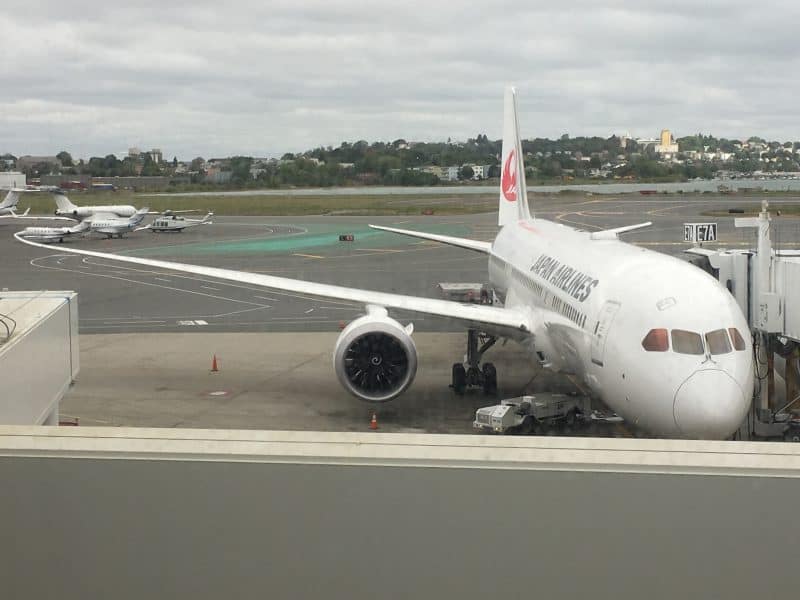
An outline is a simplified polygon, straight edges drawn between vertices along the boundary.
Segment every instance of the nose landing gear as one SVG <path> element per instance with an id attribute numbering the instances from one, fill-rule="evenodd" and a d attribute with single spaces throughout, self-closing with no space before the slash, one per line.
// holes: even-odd
<path id="1" fill-rule="evenodd" d="M 497 393 L 497 374 L 495 366 L 488 362 L 481 365 L 481 359 L 484 353 L 496 343 L 497 337 L 469 328 L 468 335 L 467 352 L 463 363 L 455 363 L 452 367 L 452 376 L 451 387 L 457 395 L 463 395 L 468 388 L 475 387 L 482 388 L 486 395 Z"/>

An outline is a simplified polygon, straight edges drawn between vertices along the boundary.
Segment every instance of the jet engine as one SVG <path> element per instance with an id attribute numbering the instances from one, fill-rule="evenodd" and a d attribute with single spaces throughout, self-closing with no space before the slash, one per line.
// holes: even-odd
<path id="1" fill-rule="evenodd" d="M 367 314 L 350 323 L 339 336 L 333 354 L 334 369 L 341 384 L 356 397 L 371 402 L 385 402 L 393 399 L 403 392 L 413 381 L 417 365 L 417 350 L 412 338 L 413 324 L 405 328 L 389 316 L 385 308 L 369 306 Z"/>

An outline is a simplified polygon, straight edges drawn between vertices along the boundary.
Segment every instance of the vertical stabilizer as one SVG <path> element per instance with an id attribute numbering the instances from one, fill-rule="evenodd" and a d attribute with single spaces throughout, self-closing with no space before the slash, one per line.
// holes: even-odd
<path id="1" fill-rule="evenodd" d="M 531 218 L 528 204 L 523 157 L 517 116 L 516 91 L 514 87 L 508 87 L 505 92 L 503 138 L 501 161 L 501 179 L 499 203 L 499 225 L 504 226 L 510 223 Z"/>
<path id="2" fill-rule="evenodd" d="M 10 189 L 4 199 L 0 204 L 0 208 L 11 208 L 15 207 L 18 203 L 20 198 L 20 194 L 19 190 L 15 189 Z"/>
<path id="3" fill-rule="evenodd" d="M 73 204 L 66 196 L 60 193 L 53 193 L 54 198 L 57 206 L 60 211 L 67 212 L 71 212 L 75 211 L 78 207 Z"/>

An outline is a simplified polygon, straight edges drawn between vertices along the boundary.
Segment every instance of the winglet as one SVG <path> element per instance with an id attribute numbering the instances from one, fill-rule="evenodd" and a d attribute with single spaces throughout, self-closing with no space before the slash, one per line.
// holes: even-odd
<path id="1" fill-rule="evenodd" d="M 525 177 L 525 172 L 517 114 L 516 91 L 514 87 L 507 87 L 505 91 L 504 110 L 503 141 L 501 159 L 501 179 L 499 199 L 499 214 L 498 223 L 501 227 L 510 223 L 531 218 L 528 201 Z"/>
<path id="2" fill-rule="evenodd" d="M 619 234 L 624 233 L 651 226 L 653 222 L 646 222 L 642 223 L 597 231 L 590 233 L 590 239 L 595 240 L 609 240 L 618 239 Z"/>

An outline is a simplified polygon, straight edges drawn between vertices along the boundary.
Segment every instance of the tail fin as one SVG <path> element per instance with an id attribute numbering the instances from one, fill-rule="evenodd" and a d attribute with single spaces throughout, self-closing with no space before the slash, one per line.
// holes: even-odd
<path id="1" fill-rule="evenodd" d="M 91 221 L 87 219 L 82 221 L 76 225 L 67 229 L 71 233 L 81 233 L 86 231 L 90 229 L 91 225 Z"/>
<path id="2" fill-rule="evenodd" d="M 134 215 L 130 219 L 130 225 L 137 225 L 142 222 L 149 212 L 149 207 L 145 207 L 136 211 Z"/>
<path id="3" fill-rule="evenodd" d="M 52 193 L 58 208 L 60 211 L 71 212 L 78 208 L 64 195 L 60 193 Z"/>
<path id="4" fill-rule="evenodd" d="M 15 189 L 10 189 L 4 199 L 0 204 L 0 208 L 10 208 L 15 207 L 18 203 L 20 198 L 20 194 L 19 190 Z"/>
<path id="5" fill-rule="evenodd" d="M 527 196 L 524 165 L 517 115 L 516 96 L 516 89 L 509 86 L 505 91 L 503 141 L 501 160 L 501 185 L 499 201 L 499 216 L 498 225 L 504 226 L 510 223 L 531 218 Z"/>

